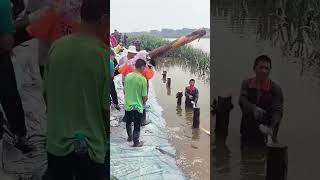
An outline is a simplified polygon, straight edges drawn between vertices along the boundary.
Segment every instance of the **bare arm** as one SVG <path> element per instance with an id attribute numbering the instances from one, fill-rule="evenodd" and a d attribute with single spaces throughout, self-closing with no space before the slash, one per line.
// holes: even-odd
<path id="1" fill-rule="evenodd" d="M 143 96 L 142 99 L 144 104 L 147 102 L 148 98 L 148 96 Z"/>

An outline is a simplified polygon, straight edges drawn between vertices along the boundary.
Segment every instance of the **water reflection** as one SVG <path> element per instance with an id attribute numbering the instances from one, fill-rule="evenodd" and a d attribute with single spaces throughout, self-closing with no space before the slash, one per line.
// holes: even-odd
<path id="1" fill-rule="evenodd" d="M 231 172 L 230 162 L 231 152 L 226 144 L 226 137 L 215 137 L 215 138 L 211 146 L 212 147 L 212 151 L 211 149 L 213 159 L 212 161 L 215 172 L 216 171 L 221 174 L 227 175 L 228 174 Z"/>
<path id="2" fill-rule="evenodd" d="M 170 96 L 171 94 L 171 88 L 167 87 L 167 95 Z"/>
<path id="3" fill-rule="evenodd" d="M 194 141 L 198 141 L 200 138 L 200 129 L 198 128 L 193 128 L 192 131 L 192 140 Z"/>
<path id="4" fill-rule="evenodd" d="M 198 143 L 200 139 L 200 133 L 201 133 L 199 128 L 192 128 L 192 137 L 191 148 L 198 149 Z"/>
<path id="5" fill-rule="evenodd" d="M 177 105 L 176 110 L 176 114 L 181 117 L 182 115 L 182 110 L 181 105 Z"/>
<path id="6" fill-rule="evenodd" d="M 240 180 L 265 180 L 265 151 L 266 151 L 265 147 L 246 144 L 241 144 L 240 148 L 241 152 L 241 156 L 240 175 Z"/>
<path id="7" fill-rule="evenodd" d="M 192 108 L 185 106 L 185 118 L 187 122 L 187 125 L 192 125 L 193 119 L 193 108 Z"/>

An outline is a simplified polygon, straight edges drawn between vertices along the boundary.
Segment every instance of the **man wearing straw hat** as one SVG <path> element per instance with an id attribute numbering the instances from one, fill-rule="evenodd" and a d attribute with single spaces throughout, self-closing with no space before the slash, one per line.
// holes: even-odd
<path id="1" fill-rule="evenodd" d="M 137 48 L 133 45 L 130 45 L 128 49 L 126 50 L 127 54 L 128 55 L 121 57 L 123 58 L 120 58 L 119 62 L 119 66 L 124 65 L 129 61 L 127 60 L 129 60 L 135 57 L 135 55 L 139 52 L 135 49 Z M 125 75 L 123 75 L 122 80 L 124 86 Z"/>
<path id="2" fill-rule="evenodd" d="M 135 49 L 137 48 L 133 45 L 130 45 L 128 49 L 126 50 L 127 54 L 127 55 L 122 57 L 119 61 L 119 65 L 121 65 L 127 63 L 128 61 L 129 60 L 133 58 L 134 58 L 134 56 L 139 52 Z"/>

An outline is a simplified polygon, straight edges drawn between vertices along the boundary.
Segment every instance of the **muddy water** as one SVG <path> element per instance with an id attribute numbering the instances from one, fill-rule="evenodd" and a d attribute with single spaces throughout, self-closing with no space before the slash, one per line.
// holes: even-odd
<path id="1" fill-rule="evenodd" d="M 155 86 L 155 89 L 159 102 L 163 109 L 163 116 L 166 120 L 170 138 L 177 151 L 176 161 L 188 177 L 188 179 L 200 180 L 206 180 L 210 179 L 210 172 L 209 168 L 210 162 L 210 135 L 210 113 L 209 115 L 210 95 L 209 82 L 205 80 L 209 77 L 200 76 L 194 73 L 190 73 L 191 66 L 185 63 L 184 59 L 164 58 L 158 61 L 156 72 L 153 82 Z M 201 111 L 200 120 L 200 129 L 192 129 L 193 113 L 193 109 L 184 108 L 184 96 L 182 99 L 182 105 L 177 107 L 176 93 L 180 91 L 184 93 L 184 88 L 188 85 L 188 81 L 192 78 L 196 79 L 196 86 L 199 90 L 200 95 L 198 103 L 198 108 L 199 106 Z M 162 78 L 162 73 L 165 69 L 167 72 L 167 77 L 171 77 L 171 89 L 167 89 L 165 82 Z"/>
<path id="2" fill-rule="evenodd" d="M 197 48 L 203 50 L 205 52 L 210 54 L 210 38 L 201 38 L 200 40 L 198 39 L 190 43 L 190 45 L 191 45 L 195 48 Z M 175 39 L 175 38 L 166 38 L 170 41 L 176 40 Z"/>
<path id="3" fill-rule="evenodd" d="M 271 78 L 281 86 L 284 94 L 284 104 L 285 110 L 283 120 L 280 128 L 278 137 L 280 141 L 288 146 L 289 159 L 288 162 L 288 179 L 292 180 L 309 179 L 320 179 L 319 169 L 320 155 L 320 144 L 318 138 L 320 135 L 319 127 L 320 86 L 317 68 L 306 68 L 301 72 L 302 67 L 301 63 L 302 57 L 295 57 L 294 53 L 289 54 L 281 47 L 281 40 L 276 46 L 270 39 L 274 40 L 277 34 L 272 33 L 272 23 L 270 14 L 274 13 L 276 7 L 281 7 L 285 1 L 263 1 L 230 0 L 226 1 L 216 1 L 213 5 L 212 18 L 213 28 L 213 48 L 214 70 L 212 73 L 212 84 L 214 84 L 212 91 L 213 97 L 230 93 L 233 95 L 233 102 L 235 107 L 231 113 L 229 128 L 229 135 L 226 141 L 226 145 L 222 142 L 215 142 L 211 153 L 213 170 L 212 175 L 213 179 L 222 180 L 265 180 L 265 150 L 260 148 L 251 148 L 241 147 L 240 140 L 240 119 L 241 113 L 237 103 L 240 89 L 241 81 L 253 75 L 252 70 L 253 61 L 255 57 L 261 54 L 267 54 L 273 59 L 273 66 Z"/>

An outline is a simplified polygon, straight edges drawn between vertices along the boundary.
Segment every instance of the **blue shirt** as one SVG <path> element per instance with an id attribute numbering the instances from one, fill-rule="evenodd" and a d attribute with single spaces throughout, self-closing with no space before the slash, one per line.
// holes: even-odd
<path id="1" fill-rule="evenodd" d="M 14 33 L 15 31 L 15 27 L 12 18 L 12 13 L 11 2 L 8 0 L 0 0 L 0 33 Z"/>
<path id="2" fill-rule="evenodd" d="M 115 69 L 114 70 L 114 65 L 113 60 L 110 59 L 110 72 L 111 74 L 114 73 Z"/>

